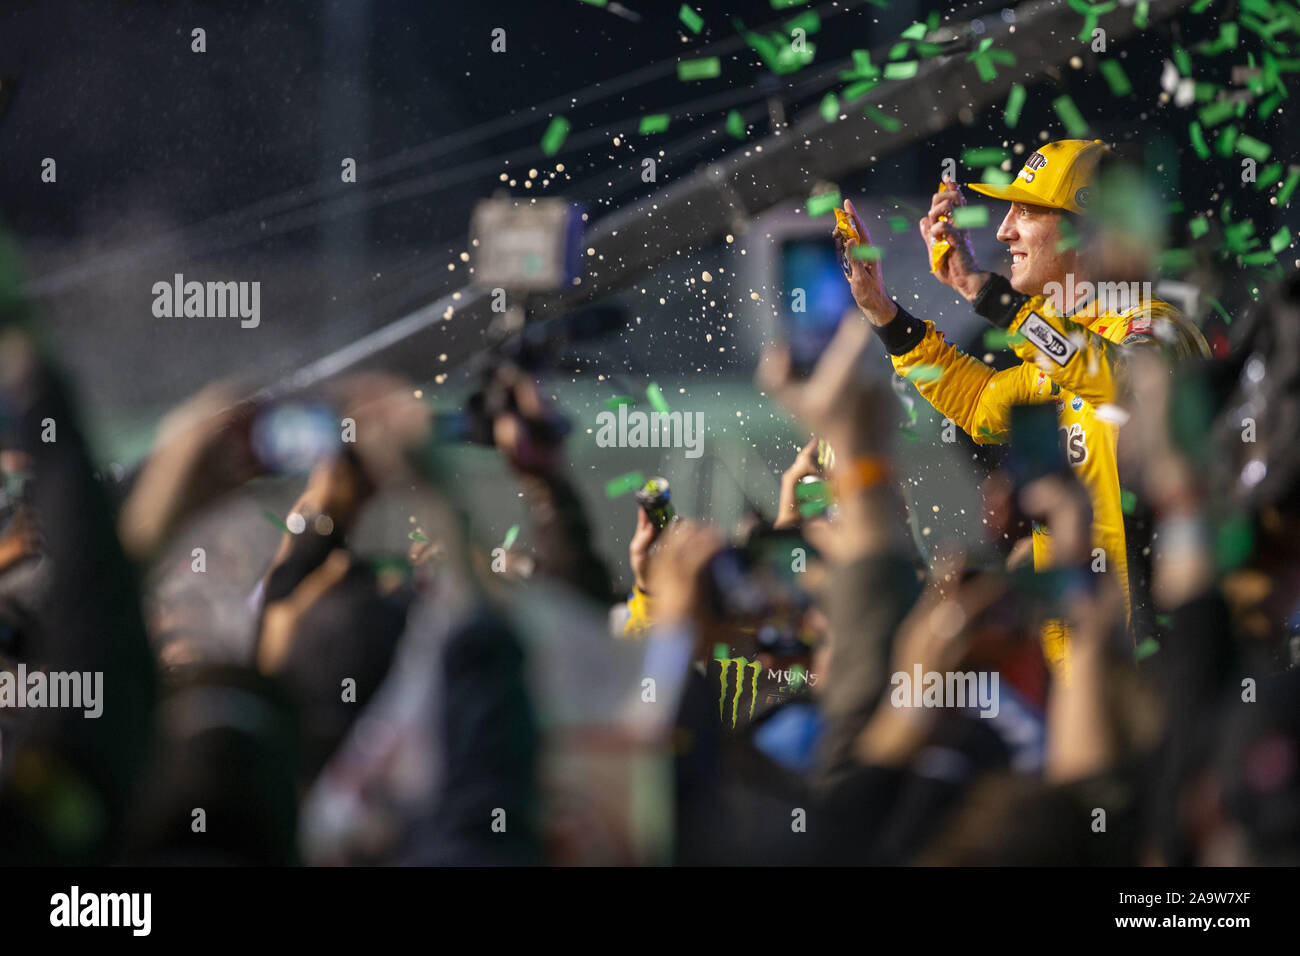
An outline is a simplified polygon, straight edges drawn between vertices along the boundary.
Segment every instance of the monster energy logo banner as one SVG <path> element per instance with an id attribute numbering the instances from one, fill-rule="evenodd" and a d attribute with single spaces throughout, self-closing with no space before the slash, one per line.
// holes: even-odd
<path id="1" fill-rule="evenodd" d="M 796 664 L 785 670 L 770 668 L 767 675 L 768 680 L 784 681 L 792 690 L 805 683 L 810 686 L 817 684 L 818 674 L 806 672 L 802 666 Z"/>
<path id="2" fill-rule="evenodd" d="M 724 716 L 728 685 L 728 673 L 732 664 L 736 664 L 736 676 L 735 687 L 732 695 L 731 716 L 731 727 L 735 729 L 740 701 L 743 695 L 746 669 L 753 668 L 750 678 L 751 696 L 749 707 L 749 718 L 753 717 L 757 694 L 757 685 L 761 664 L 756 661 L 751 662 L 742 657 L 738 658 L 717 658 L 721 668 L 721 688 L 719 700 L 719 708 L 720 720 L 725 720 Z"/>

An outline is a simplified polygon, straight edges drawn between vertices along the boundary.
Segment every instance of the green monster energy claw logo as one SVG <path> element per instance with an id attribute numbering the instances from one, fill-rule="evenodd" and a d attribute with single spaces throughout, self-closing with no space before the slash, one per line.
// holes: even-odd
<path id="1" fill-rule="evenodd" d="M 737 664 L 736 684 L 732 697 L 731 727 L 735 728 L 737 720 L 740 700 L 743 695 L 745 670 L 750 667 L 754 668 L 751 679 L 751 699 L 749 707 L 749 717 L 752 719 L 757 698 L 757 683 L 761 665 L 756 661 L 751 662 L 742 657 L 737 658 L 716 658 L 721 666 L 721 688 L 719 700 L 719 713 L 720 721 L 725 720 L 724 713 L 728 682 L 728 671 L 731 664 Z"/>

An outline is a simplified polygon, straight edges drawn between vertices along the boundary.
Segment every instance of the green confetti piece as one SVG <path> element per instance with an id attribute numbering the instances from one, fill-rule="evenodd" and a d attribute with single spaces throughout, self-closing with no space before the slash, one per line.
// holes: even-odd
<path id="1" fill-rule="evenodd" d="M 1125 489 L 1121 489 L 1121 512 L 1127 515 L 1132 515 L 1136 509 L 1137 501 L 1137 495 L 1133 492 Z"/>
<path id="2" fill-rule="evenodd" d="M 1135 661 L 1140 662 L 1153 656 L 1161 650 L 1161 645 L 1153 638 L 1148 637 L 1136 646 L 1134 652 Z"/>
<path id="3" fill-rule="evenodd" d="M 807 202 L 807 212 L 810 218 L 814 219 L 829 213 L 834 209 L 840 207 L 842 202 L 838 189 L 830 192 L 824 193 L 810 197 Z"/>
<path id="4" fill-rule="evenodd" d="M 961 156 L 961 161 L 964 165 L 972 167 L 991 166 L 997 166 L 1010 157 L 1010 151 L 1002 147 L 990 146 L 986 147 L 975 147 L 963 150 Z"/>
<path id="5" fill-rule="evenodd" d="M 1247 254 L 1241 256 L 1242 263 L 1247 266 L 1259 266 L 1271 264 L 1276 261 L 1276 257 L 1272 252 L 1266 251 L 1261 251 Z"/>
<path id="6" fill-rule="evenodd" d="M 1157 614 L 1155 617 L 1155 621 L 1157 625 L 1165 629 L 1169 629 L 1172 625 L 1172 616 L 1169 614 Z"/>
<path id="7" fill-rule="evenodd" d="M 608 0 L 581 0 L 581 2 L 588 3 L 586 4 L 604 8 L 607 4 Z"/>
<path id="8" fill-rule="evenodd" d="M 973 57 L 976 66 L 977 72 L 982 82 L 987 83 L 992 81 L 997 78 L 996 69 L 991 60 L 986 56 Z"/>
<path id="9" fill-rule="evenodd" d="M 894 132 L 901 128 L 901 121 L 897 119 L 888 116 L 874 106 L 868 105 L 863 107 L 863 113 L 871 118 L 879 126 L 888 132 Z"/>
<path id="10" fill-rule="evenodd" d="M 1227 100 L 1221 100 L 1199 110 L 1198 115 L 1201 123 L 1206 127 L 1211 127 L 1215 126 L 1231 117 L 1234 112 L 1235 104 Z"/>
<path id="11" fill-rule="evenodd" d="M 1291 244 L 1292 240 L 1291 232 L 1287 226 L 1283 226 L 1269 241 L 1269 247 L 1272 253 L 1276 254 L 1281 252 Z"/>
<path id="12" fill-rule="evenodd" d="M 729 645 L 719 642 L 714 644 L 713 649 L 713 656 L 715 660 L 720 660 L 729 659 L 730 655 Z"/>
<path id="13" fill-rule="evenodd" d="M 1272 151 L 1270 146 L 1248 135 L 1241 135 L 1236 140 L 1235 147 L 1236 151 L 1259 162 L 1264 162 L 1268 158 Z"/>
<path id="14" fill-rule="evenodd" d="M 803 30 L 807 35 L 820 31 L 821 21 L 819 15 L 814 11 L 807 11 L 788 21 L 783 25 L 786 33 L 791 35 L 796 30 Z"/>
<path id="15" fill-rule="evenodd" d="M 1069 134 L 1075 138 L 1086 138 L 1089 128 L 1081 113 L 1068 95 L 1062 95 L 1052 101 L 1052 106 Z"/>
<path id="16" fill-rule="evenodd" d="M 881 80 L 873 79 L 857 82 L 847 87 L 844 91 L 845 99 L 851 102 L 859 99 L 878 86 Z"/>
<path id="17" fill-rule="evenodd" d="M 720 59 L 716 57 L 709 57 L 700 59 L 683 61 L 678 64 L 678 78 L 682 81 L 692 81 L 715 78 L 721 75 Z"/>
<path id="18" fill-rule="evenodd" d="M 1014 65 L 1016 61 L 1014 54 L 1004 50 L 992 49 L 993 40 L 990 36 L 981 40 L 977 48 L 966 57 L 966 62 L 974 62 L 982 82 L 989 82 L 997 78 L 997 73 L 994 64 L 999 63 L 1010 65 Z"/>
<path id="19" fill-rule="evenodd" d="M 880 70 L 871 62 L 870 51 L 856 49 L 851 52 L 854 65 L 852 70 L 840 73 L 840 78 L 845 81 L 863 78 L 874 79 L 880 77 Z"/>
<path id="20" fill-rule="evenodd" d="M 1216 142 L 1215 149 L 1220 156 L 1226 158 L 1232 155 L 1234 146 L 1239 134 L 1239 128 L 1234 124 L 1226 127 L 1222 130 Z"/>
<path id="21" fill-rule="evenodd" d="M 1098 24 L 1098 20 L 1100 15 L 1114 9 L 1116 5 L 1114 2 L 1092 6 L 1081 3 L 1076 3 L 1072 0 L 1069 6 L 1084 15 L 1084 21 L 1077 39 L 1081 42 L 1087 42 L 1091 37 Z"/>
<path id="22" fill-rule="evenodd" d="M 682 23 L 695 34 L 699 34 L 704 27 L 704 21 L 700 14 L 688 6 L 683 4 L 679 11 L 679 18 Z"/>
<path id="23" fill-rule="evenodd" d="M 1218 565 L 1221 570 L 1230 570 L 1241 566 L 1249 557 L 1253 548 L 1253 530 L 1249 520 L 1240 516 L 1226 519 L 1217 529 L 1216 540 L 1216 553 Z"/>
<path id="24" fill-rule="evenodd" d="M 1289 22 L 1293 31 L 1300 34 L 1300 11 L 1286 6 L 1282 6 L 1278 10 Z"/>
<path id="25" fill-rule="evenodd" d="M 286 524 L 279 516 L 266 509 L 262 514 L 268 521 L 284 533 L 288 535 L 292 533 Z"/>
<path id="26" fill-rule="evenodd" d="M 671 117 L 667 114 L 653 114 L 653 115 L 641 117 L 638 132 L 641 135 L 667 132 Z"/>
<path id="27" fill-rule="evenodd" d="M 1254 225 L 1250 219 L 1226 226 L 1224 230 L 1224 238 L 1225 244 L 1230 251 L 1237 252 L 1249 251 L 1258 241 L 1251 238 L 1254 232 Z"/>
<path id="28" fill-rule="evenodd" d="M 775 70 L 779 67 L 780 48 L 774 41 L 760 34 L 747 30 L 738 18 L 733 18 L 733 23 L 751 48 L 755 50 L 768 68 Z"/>
<path id="29" fill-rule="evenodd" d="M 886 79 L 905 79 L 913 77 L 917 74 L 919 65 L 917 61 L 912 60 L 887 63 L 883 72 Z"/>
<path id="30" fill-rule="evenodd" d="M 1136 27 L 1140 30 L 1144 30 L 1148 27 L 1149 3 L 1147 0 L 1142 0 L 1137 5 L 1134 13 L 1133 22 Z"/>
<path id="31" fill-rule="evenodd" d="M 941 55 L 945 52 L 945 47 L 941 44 L 923 41 L 917 41 L 914 45 L 914 49 L 919 56 L 923 58 L 930 58 Z"/>
<path id="32" fill-rule="evenodd" d="M 635 471 L 610 480 L 605 484 L 605 494 L 608 499 L 616 498 L 635 490 L 644 485 L 644 477 L 641 472 Z"/>
<path id="33" fill-rule="evenodd" d="M 1192 145 L 1199 158 L 1206 159 L 1210 158 L 1211 154 L 1210 150 L 1204 138 L 1201 126 L 1199 122 L 1193 121 L 1189 126 L 1189 134 Z"/>
<path id="34" fill-rule="evenodd" d="M 507 531 L 502 544 L 502 548 L 509 550 L 513 546 L 517 539 L 520 531 L 520 526 L 514 523 Z"/>
<path id="35" fill-rule="evenodd" d="M 984 169 L 981 174 L 981 179 L 983 183 L 994 185 L 1007 185 L 1014 181 L 1015 176 L 1009 172 L 995 166 L 991 166 Z"/>
<path id="36" fill-rule="evenodd" d="M 840 105 L 838 97 L 833 93 L 828 93 L 822 100 L 819 106 L 819 112 L 824 121 L 828 122 L 832 122 L 836 120 L 840 113 Z"/>
<path id="37" fill-rule="evenodd" d="M 1196 50 L 1206 55 L 1215 56 L 1237 46 L 1239 37 L 1238 26 L 1235 22 L 1221 23 L 1218 37 L 1213 41 L 1208 41 L 1197 45 Z"/>
<path id="38" fill-rule="evenodd" d="M 742 140 L 746 138 L 746 125 L 742 116 L 738 111 L 733 109 L 728 113 L 726 123 L 726 131 L 734 138 Z"/>
<path id="39" fill-rule="evenodd" d="M 1199 14 L 1203 12 L 1216 1 L 1214 0 L 1196 0 L 1190 10 L 1191 14 Z"/>
<path id="40" fill-rule="evenodd" d="M 918 365 L 908 370 L 905 377 L 917 384 L 922 384 L 935 381 L 943 377 L 944 369 L 942 365 Z"/>
<path id="41" fill-rule="evenodd" d="M 906 42 L 899 42 L 892 47 L 888 55 L 888 59 L 893 60 L 901 59 L 908 52 L 909 44 Z"/>
<path id="42" fill-rule="evenodd" d="M 638 403 L 632 396 L 624 395 L 610 397 L 605 402 L 606 408 L 612 411 L 616 411 L 621 405 L 634 406 Z"/>
<path id="43" fill-rule="evenodd" d="M 1116 60 L 1101 60 L 1099 67 L 1110 88 L 1113 95 L 1117 97 L 1127 96 L 1132 90 L 1131 84 L 1123 69 Z"/>
<path id="44" fill-rule="evenodd" d="M 1300 168 L 1292 168 L 1290 173 L 1284 185 L 1277 195 L 1277 201 L 1279 206 L 1284 206 L 1288 205 L 1292 194 L 1300 182 Z"/>
<path id="45" fill-rule="evenodd" d="M 926 24 L 919 22 L 915 22 L 900 34 L 901 38 L 912 40 L 918 40 L 923 39 L 927 31 Z"/>
<path id="46" fill-rule="evenodd" d="M 1278 17 L 1269 22 L 1262 21 L 1253 16 L 1242 16 L 1242 23 L 1249 21 L 1248 25 L 1262 36 L 1271 39 L 1275 34 L 1287 29 L 1291 24 L 1286 17 Z M 1242 5 L 1249 8 L 1254 8 L 1254 12 L 1259 13 L 1263 16 L 1272 16 L 1273 10 L 1270 4 L 1257 5 L 1247 0 Z"/>
<path id="47" fill-rule="evenodd" d="M 408 539 L 414 541 L 427 543 L 430 539 L 417 530 L 412 530 L 408 535 Z"/>
<path id="48" fill-rule="evenodd" d="M 983 335 L 982 340 L 985 350 L 994 351 L 1011 348 L 1024 342 L 1024 337 L 1018 332 L 1012 333 L 1002 329 L 988 329 Z"/>
<path id="49" fill-rule="evenodd" d="M 1257 112 L 1257 117 L 1262 120 L 1273 115 L 1283 98 L 1282 93 L 1274 93 L 1262 101 L 1259 106 Z"/>
<path id="50" fill-rule="evenodd" d="M 989 221 L 989 212 L 988 207 L 979 205 L 959 206 L 953 209 L 952 224 L 957 229 L 977 228 L 987 226 Z"/>
<path id="51" fill-rule="evenodd" d="M 899 429 L 899 434 L 908 441 L 916 442 L 915 441 L 919 440 L 919 434 L 913 429 L 904 427 Z"/>
<path id="52" fill-rule="evenodd" d="M 1181 77 L 1191 77 L 1192 73 L 1192 65 L 1190 56 L 1184 48 L 1179 45 L 1174 44 L 1171 51 L 1173 59 Z"/>
<path id="53" fill-rule="evenodd" d="M 1198 81 L 1194 85 L 1194 98 L 1197 103 L 1207 103 L 1215 100 L 1221 88 L 1213 83 Z"/>
<path id="54" fill-rule="evenodd" d="M 1160 267 L 1162 272 L 1175 274 L 1185 272 L 1193 266 L 1195 261 L 1195 255 L 1191 249 L 1170 249 L 1163 252 L 1160 257 Z"/>
<path id="55" fill-rule="evenodd" d="M 809 0 L 770 0 L 770 7 L 775 10 L 785 9 L 806 4 Z"/>
<path id="56" fill-rule="evenodd" d="M 1199 216 L 1190 220 L 1188 224 L 1188 229 L 1192 238 L 1199 238 L 1208 232 L 1209 226 L 1206 219 Z"/>
<path id="57" fill-rule="evenodd" d="M 777 52 L 775 61 L 771 66 L 772 72 L 782 75 L 796 72 L 811 63 L 815 57 L 816 49 L 814 44 L 808 43 L 804 49 L 796 50 L 786 37 L 774 32 L 770 35 L 775 38 L 774 48 Z"/>
<path id="58" fill-rule="evenodd" d="M 888 219 L 887 222 L 892 232 L 897 233 L 908 232 L 913 228 L 911 223 L 905 218 L 901 216 L 893 216 Z"/>
<path id="59" fill-rule="evenodd" d="M 663 396 L 659 386 L 654 382 L 650 382 L 646 389 L 646 397 L 654 411 L 663 414 L 668 414 L 670 410 L 668 404 Z"/>
<path id="60" fill-rule="evenodd" d="M 851 253 L 853 258 L 866 261 L 879 261 L 883 256 L 883 250 L 873 246 L 864 244 L 855 245 Z"/>
<path id="61" fill-rule="evenodd" d="M 1022 109 L 1027 98 L 1027 91 L 1020 83 L 1013 83 L 1009 93 L 1007 103 L 1004 110 L 1004 124 L 1009 128 L 1013 128 L 1018 124 Z"/>
<path id="62" fill-rule="evenodd" d="M 569 121 L 561 116 L 557 116 L 552 119 L 545 132 L 541 143 L 544 154 L 548 156 L 554 156 L 562 146 L 571 128 Z"/>
<path id="63" fill-rule="evenodd" d="M 1256 191 L 1262 191 L 1280 180 L 1282 176 L 1283 166 L 1280 162 L 1274 162 L 1265 167 L 1258 175 L 1255 185 Z"/>

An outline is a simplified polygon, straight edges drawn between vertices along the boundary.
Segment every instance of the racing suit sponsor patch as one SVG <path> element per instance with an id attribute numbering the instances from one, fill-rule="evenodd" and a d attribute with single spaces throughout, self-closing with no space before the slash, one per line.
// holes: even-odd
<path id="1" fill-rule="evenodd" d="M 1058 365 L 1064 367 L 1078 350 L 1077 346 L 1052 326 L 1036 312 L 1031 312 L 1021 327 L 1019 331 Z"/>

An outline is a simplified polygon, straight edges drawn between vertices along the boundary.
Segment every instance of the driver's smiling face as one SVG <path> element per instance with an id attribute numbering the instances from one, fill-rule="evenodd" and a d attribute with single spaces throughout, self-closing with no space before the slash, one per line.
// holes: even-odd
<path id="1" fill-rule="evenodd" d="M 1013 201 L 1010 209 L 998 229 L 997 238 L 1007 244 L 1012 255 L 1011 285 L 1018 292 L 1028 295 L 1041 295 L 1047 284 L 1053 282 L 1065 283 L 1065 275 L 1074 270 L 1078 257 L 1074 249 L 1058 251 L 1063 236 L 1060 227 L 1063 211 L 1049 207 Z"/>

